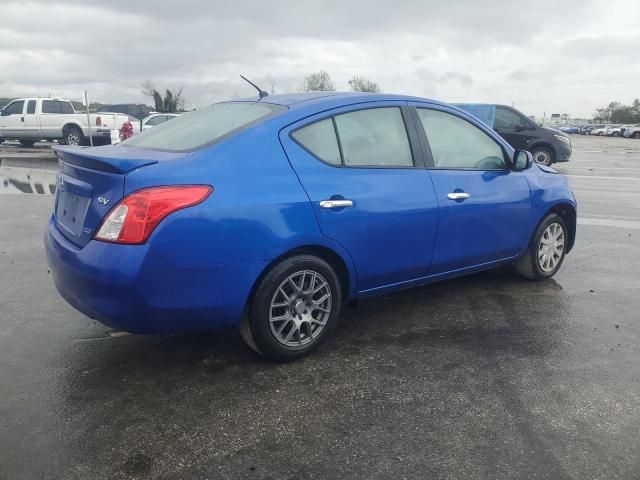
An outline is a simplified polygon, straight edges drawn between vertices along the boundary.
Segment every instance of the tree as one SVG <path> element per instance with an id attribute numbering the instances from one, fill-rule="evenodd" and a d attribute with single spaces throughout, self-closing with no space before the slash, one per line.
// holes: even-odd
<path id="1" fill-rule="evenodd" d="M 335 91 L 335 86 L 329 75 L 326 71 L 322 70 L 321 71 L 307 75 L 305 77 L 301 89 L 303 92 L 316 91 Z"/>
<path id="2" fill-rule="evenodd" d="M 143 94 L 152 97 L 154 101 L 154 110 L 161 113 L 176 113 L 184 111 L 184 105 L 185 101 L 182 95 L 183 88 L 181 88 L 176 92 L 166 89 L 164 98 L 151 82 L 148 80 L 141 84 Z"/>
<path id="3" fill-rule="evenodd" d="M 362 92 L 379 93 L 382 91 L 381 88 L 377 82 L 355 75 L 348 81 L 351 91 L 358 92 Z"/>

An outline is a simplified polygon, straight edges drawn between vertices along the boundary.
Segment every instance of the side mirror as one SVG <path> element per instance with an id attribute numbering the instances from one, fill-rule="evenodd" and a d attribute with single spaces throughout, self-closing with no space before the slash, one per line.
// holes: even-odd
<path id="1" fill-rule="evenodd" d="M 523 150 L 516 150 L 513 157 L 512 166 L 512 170 L 517 171 L 522 171 L 531 168 L 533 164 L 533 159 L 532 155 L 529 151 Z"/>
<path id="2" fill-rule="evenodd" d="M 4 109 L 0 111 L 0 116 L 7 116 L 10 114 L 6 112 L 5 111 Z"/>

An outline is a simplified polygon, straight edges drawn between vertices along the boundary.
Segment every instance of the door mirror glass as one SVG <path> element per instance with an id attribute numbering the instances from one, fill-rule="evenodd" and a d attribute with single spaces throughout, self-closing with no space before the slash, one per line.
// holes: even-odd
<path id="1" fill-rule="evenodd" d="M 531 167 L 533 163 L 533 159 L 531 153 L 527 151 L 523 150 L 516 150 L 513 161 L 513 170 L 519 171 L 525 170 Z"/>

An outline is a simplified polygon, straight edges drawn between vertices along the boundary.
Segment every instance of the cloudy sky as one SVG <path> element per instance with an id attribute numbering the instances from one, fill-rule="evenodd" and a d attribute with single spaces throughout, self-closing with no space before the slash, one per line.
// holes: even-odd
<path id="1" fill-rule="evenodd" d="M 0 97 L 35 95 L 78 99 L 85 88 L 92 100 L 104 102 L 151 102 L 141 94 L 140 83 L 150 79 L 158 88 L 181 87 L 192 108 L 232 97 L 252 95 L 252 90 L 237 77 L 241 73 L 277 93 L 297 91 L 305 74 L 322 69 L 329 72 L 339 90 L 348 90 L 347 80 L 355 73 L 377 81 L 385 92 L 410 94 L 448 101 L 473 101 L 512 104 L 529 115 L 560 113 L 589 117 L 596 108 L 616 99 L 627 104 L 640 95 L 640 2 L 633 0 L 525 0 L 418 0 L 412 1 L 340 0 L 274 0 L 270 1 L 164 0 L 145 1 L 133 0 L 63 0 L 40 2 L 1 0 L 0 11 Z"/>

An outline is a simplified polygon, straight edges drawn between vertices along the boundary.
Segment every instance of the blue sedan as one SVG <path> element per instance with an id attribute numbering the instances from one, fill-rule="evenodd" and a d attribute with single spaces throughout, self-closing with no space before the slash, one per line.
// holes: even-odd
<path id="1" fill-rule="evenodd" d="M 533 164 L 530 152 L 517 151 L 475 117 L 453 106 L 425 99 L 394 95 L 315 92 L 218 103 L 180 117 L 118 144 L 93 148 L 55 147 L 59 165 L 55 206 L 45 234 L 46 252 L 57 290 L 74 308 L 112 328 L 146 334 L 209 330 L 237 326 L 250 347 L 275 360 L 290 360 L 308 353 L 330 335 L 344 302 L 511 264 L 524 277 L 539 281 L 554 276 L 575 241 L 577 204 L 565 179 L 551 168 Z"/>

